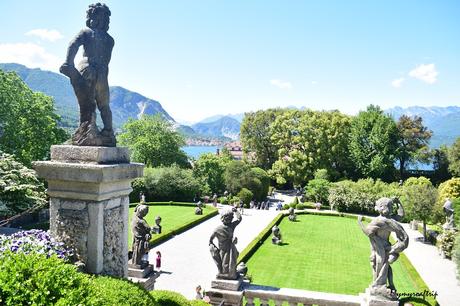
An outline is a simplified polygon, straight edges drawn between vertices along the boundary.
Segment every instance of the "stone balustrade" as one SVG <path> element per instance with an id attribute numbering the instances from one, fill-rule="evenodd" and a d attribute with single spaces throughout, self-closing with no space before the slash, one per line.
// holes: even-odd
<path id="1" fill-rule="evenodd" d="M 244 291 L 244 298 L 245 296 L 247 306 L 254 306 L 255 299 L 259 299 L 260 303 L 260 306 L 266 306 L 271 300 L 275 306 L 280 306 L 284 303 L 286 303 L 290 306 L 296 306 L 299 304 L 307 306 L 311 305 L 328 306 L 333 306 L 337 305 L 346 306 L 356 306 L 361 305 L 362 299 L 358 296 L 357 296 L 309 291 L 296 289 L 280 288 L 266 286 L 250 285 L 251 284 L 245 286 Z"/>

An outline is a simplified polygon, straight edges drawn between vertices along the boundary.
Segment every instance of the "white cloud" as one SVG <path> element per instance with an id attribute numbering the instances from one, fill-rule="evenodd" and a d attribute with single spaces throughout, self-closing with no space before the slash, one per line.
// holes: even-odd
<path id="1" fill-rule="evenodd" d="M 433 84 L 437 81 L 437 77 L 439 73 L 436 70 L 435 64 L 434 63 L 432 64 L 422 64 L 417 66 L 416 68 L 409 72 L 409 76 L 420 80 L 425 82 L 429 84 Z"/>
<path id="2" fill-rule="evenodd" d="M 277 79 L 272 79 L 274 80 L 270 80 L 270 84 L 271 84 L 280 88 L 281 89 L 292 89 L 293 86 L 292 85 L 290 82 L 284 81 Z"/>
<path id="3" fill-rule="evenodd" d="M 32 43 L 20 43 L 10 44 L 6 43 L 4 44 L 0 44 L 0 62 L 5 63 L 19 63 L 31 68 L 41 68 L 47 70 L 57 71 L 61 63 L 62 65 L 63 60 L 52 54 L 47 52 L 44 48 L 36 44 Z"/>
<path id="4" fill-rule="evenodd" d="M 63 38 L 63 36 L 60 32 L 56 30 L 40 29 L 34 29 L 24 34 L 30 36 L 35 36 L 40 38 L 40 39 L 52 42 L 56 41 Z"/>
<path id="5" fill-rule="evenodd" d="M 405 80 L 405 78 L 400 78 L 393 80 L 391 83 L 392 86 L 396 88 L 400 88 L 402 85 L 402 84 Z"/>

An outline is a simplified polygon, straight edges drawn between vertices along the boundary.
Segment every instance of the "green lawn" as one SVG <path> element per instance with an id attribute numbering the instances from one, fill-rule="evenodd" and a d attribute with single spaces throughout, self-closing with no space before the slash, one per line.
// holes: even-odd
<path id="1" fill-rule="evenodd" d="M 271 237 L 267 239 L 248 261 L 249 273 L 252 277 L 252 283 L 279 287 L 355 295 L 363 292 L 368 287 L 372 280 L 372 272 L 369 261 L 370 245 L 368 238 L 361 231 L 356 219 L 340 217 L 309 215 L 298 215 L 298 222 L 291 222 L 285 217 L 279 226 L 286 245 L 280 246 L 271 244 Z M 415 271 L 409 271 L 408 265 L 403 265 L 401 258 L 392 265 L 395 284 L 399 292 L 415 292 L 424 291 L 415 283 L 421 279 L 413 276 Z"/>
<path id="2" fill-rule="evenodd" d="M 203 217 L 211 213 L 216 210 L 210 207 L 205 207 L 203 210 L 203 215 L 195 215 L 195 206 L 184 206 L 170 205 L 148 204 L 149 208 L 149 211 L 145 219 L 151 227 L 155 226 L 155 219 L 157 216 L 161 216 L 162 235 L 164 235 L 184 225 L 192 222 Z M 130 207 L 129 214 L 129 224 L 131 225 L 132 216 L 134 212 L 135 206 Z M 129 244 L 129 248 L 131 248 L 132 242 L 132 234 L 130 229 L 128 238 Z"/>

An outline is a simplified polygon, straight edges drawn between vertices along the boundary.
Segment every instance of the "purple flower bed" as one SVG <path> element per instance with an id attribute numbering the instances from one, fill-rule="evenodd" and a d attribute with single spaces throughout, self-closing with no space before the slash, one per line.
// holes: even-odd
<path id="1" fill-rule="evenodd" d="M 27 231 L 22 231 L 9 236 L 0 235 L 0 258 L 5 251 L 18 252 L 28 254 L 32 252 L 41 254 L 45 254 L 49 257 L 55 255 L 59 258 L 63 259 L 67 261 L 74 255 L 71 249 L 67 249 L 62 242 L 57 242 L 50 236 L 48 232 L 40 230 L 29 230 Z"/>

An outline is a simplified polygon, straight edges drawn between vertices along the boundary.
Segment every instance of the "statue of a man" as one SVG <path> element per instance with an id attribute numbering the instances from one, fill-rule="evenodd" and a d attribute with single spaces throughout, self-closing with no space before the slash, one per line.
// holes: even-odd
<path id="1" fill-rule="evenodd" d="M 217 278 L 234 280 L 238 278 L 237 269 L 237 259 L 239 254 L 236 248 L 237 238 L 233 236 L 236 226 L 241 222 L 242 218 L 240 214 L 236 208 L 224 210 L 221 214 L 221 220 L 223 224 L 218 226 L 213 232 L 209 240 L 210 251 L 218 269 Z M 213 243 L 214 238 L 217 238 L 218 242 L 218 247 Z"/>
<path id="2" fill-rule="evenodd" d="M 112 124 L 112 115 L 109 104 L 108 66 L 114 44 L 114 40 L 108 33 L 111 12 L 105 4 L 98 3 L 89 5 L 87 12 L 86 28 L 80 31 L 77 35 L 70 43 L 68 48 L 65 62 L 60 68 L 60 72 L 69 77 L 77 98 L 80 109 L 80 126 L 72 138 L 73 144 L 87 146 L 115 146 L 116 144 Z M 83 59 L 79 64 L 78 71 L 74 65 L 74 60 L 80 46 L 83 46 Z M 104 126 L 101 132 L 98 131 L 96 124 L 96 105 L 100 112 L 102 121 Z"/>
<path id="3" fill-rule="evenodd" d="M 409 241 L 408 235 L 400 224 L 391 218 L 391 213 L 394 199 L 386 198 L 380 198 L 376 203 L 375 209 L 380 215 L 375 218 L 366 226 L 362 223 L 362 216 L 359 216 L 358 221 L 365 235 L 369 237 L 371 244 L 371 253 L 370 260 L 373 271 L 373 282 L 370 287 L 371 295 L 378 296 L 388 300 L 397 300 L 396 289 L 394 285 L 393 278 L 392 269 L 390 265 L 398 259 L 400 253 L 407 248 Z M 395 232 L 397 240 L 395 244 L 391 245 L 389 238 L 391 232 Z"/>
<path id="4" fill-rule="evenodd" d="M 144 205 L 138 205 L 135 210 L 135 213 L 133 217 L 131 227 L 133 236 L 132 251 L 132 257 L 131 264 L 143 268 L 148 262 L 143 261 L 142 258 L 149 250 L 149 243 L 151 236 L 151 229 L 147 222 L 143 219 L 147 214 L 149 210 L 148 206 Z"/>

